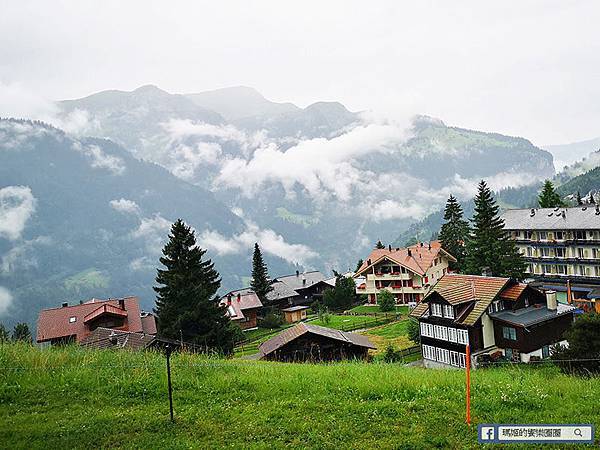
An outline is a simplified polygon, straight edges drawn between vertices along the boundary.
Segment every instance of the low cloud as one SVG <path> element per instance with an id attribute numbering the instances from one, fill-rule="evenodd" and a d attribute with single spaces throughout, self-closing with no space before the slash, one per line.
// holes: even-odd
<path id="1" fill-rule="evenodd" d="M 4 287 L 0 286 L 0 316 L 5 316 L 11 306 L 13 301 L 13 297 L 10 291 Z"/>
<path id="2" fill-rule="evenodd" d="M 141 219 L 139 227 L 130 234 L 134 238 L 143 240 L 147 251 L 151 255 L 158 255 L 168 238 L 168 234 L 172 224 L 171 222 L 160 215 L 160 214 L 156 214 L 152 217 L 146 217 Z"/>
<path id="3" fill-rule="evenodd" d="M 50 245 L 52 243 L 52 239 L 47 236 L 40 236 L 35 239 L 20 241 L 12 248 L 2 256 L 0 263 L 0 274 L 7 274 L 16 272 L 18 270 L 25 270 L 33 267 L 37 267 L 38 263 L 37 257 L 38 247 Z"/>
<path id="4" fill-rule="evenodd" d="M 20 238 L 28 220 L 29 220 L 35 211 L 36 205 L 36 200 L 28 186 L 9 186 L 0 189 L 0 236 L 12 240 L 16 240 Z"/>
<path id="5" fill-rule="evenodd" d="M 96 145 L 83 145 L 76 141 L 73 145 L 73 149 L 87 156 L 91 161 L 91 166 L 94 168 L 110 170 L 114 175 L 122 175 L 126 169 L 125 162 L 119 157 L 118 157 L 104 153 L 101 148 Z"/>
<path id="6" fill-rule="evenodd" d="M 169 164 L 171 172 L 176 176 L 185 180 L 192 180 L 198 168 L 204 165 L 218 165 L 222 152 L 221 146 L 218 143 L 204 142 L 200 142 L 193 145 L 188 145 L 180 144 L 175 147 L 171 154 L 172 159 Z"/>
<path id="7" fill-rule="evenodd" d="M 241 233 L 229 238 L 215 231 L 209 230 L 204 231 L 198 238 L 199 245 L 220 255 L 237 254 L 250 251 L 255 243 L 258 243 L 264 252 L 281 258 L 291 263 L 297 263 L 303 265 L 307 265 L 309 261 L 317 257 L 319 255 L 304 244 L 291 244 L 285 241 L 283 237 L 270 229 L 261 229 L 254 223 L 246 221 L 246 230 Z"/>
<path id="8" fill-rule="evenodd" d="M 109 202 L 111 207 L 117 211 L 122 212 L 127 214 L 131 214 L 140 215 L 140 209 L 136 202 L 128 199 L 121 198 L 117 200 L 112 200 Z"/>

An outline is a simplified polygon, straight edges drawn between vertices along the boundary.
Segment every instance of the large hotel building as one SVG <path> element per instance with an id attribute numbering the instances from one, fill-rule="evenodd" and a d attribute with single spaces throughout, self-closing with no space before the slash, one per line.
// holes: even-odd
<path id="1" fill-rule="evenodd" d="M 597 204 L 567 208 L 540 208 L 507 210 L 503 215 L 505 229 L 516 243 L 527 262 L 527 274 L 535 281 L 534 285 L 541 288 L 557 290 L 560 301 L 567 302 L 567 290 L 571 290 L 571 297 L 577 304 L 585 309 L 594 309 L 600 313 L 600 208 Z"/>

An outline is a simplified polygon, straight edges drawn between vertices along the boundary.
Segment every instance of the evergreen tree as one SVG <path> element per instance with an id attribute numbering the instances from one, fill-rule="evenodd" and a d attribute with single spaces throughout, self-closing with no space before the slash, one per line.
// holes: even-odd
<path id="1" fill-rule="evenodd" d="M 577 191 L 576 196 L 576 201 L 577 205 L 583 205 L 583 202 L 579 191 Z"/>
<path id="2" fill-rule="evenodd" d="M 357 263 L 356 267 L 355 272 L 359 272 L 358 271 L 363 264 L 364 263 L 363 259 L 359 259 L 357 262 Z"/>
<path id="3" fill-rule="evenodd" d="M 30 343 L 32 342 L 32 336 L 29 327 L 27 323 L 17 323 L 14 328 L 12 335 L 12 339 L 16 342 L 18 341 Z"/>
<path id="4" fill-rule="evenodd" d="M 465 249 L 465 245 L 469 232 L 469 226 L 467 221 L 463 217 L 463 210 L 456 198 L 450 195 L 445 208 L 444 215 L 444 219 L 446 222 L 442 225 L 439 236 L 442 247 L 458 260 L 449 264 L 452 269 L 461 271 L 464 267 Z"/>
<path id="5" fill-rule="evenodd" d="M 378 240 L 375 247 L 377 249 L 385 249 L 385 245 L 380 241 L 382 240 Z"/>
<path id="6" fill-rule="evenodd" d="M 514 243 L 504 231 L 504 221 L 498 216 L 499 208 L 494 199 L 491 191 L 483 179 L 479 185 L 477 195 L 474 200 L 475 206 L 472 220 L 472 230 L 467 240 L 465 264 L 465 271 L 470 274 L 481 275 L 484 270 L 491 271 L 491 275 L 511 277 L 519 280 L 523 278 L 525 267 L 525 263 Z"/>
<path id="7" fill-rule="evenodd" d="M 3 324 L 0 324 L 0 343 L 10 342 L 10 336 L 8 332 Z"/>
<path id="8" fill-rule="evenodd" d="M 551 181 L 549 180 L 545 180 L 542 190 L 539 195 L 538 200 L 539 206 L 542 208 L 553 208 L 566 206 L 558 193 L 556 191 Z"/>
<path id="9" fill-rule="evenodd" d="M 168 241 L 162 251 L 163 255 L 159 260 L 167 269 L 158 269 L 156 280 L 158 286 L 153 287 L 157 294 L 155 313 L 157 317 L 159 336 L 192 343 L 208 349 L 228 354 L 232 353 L 235 339 L 240 334 L 239 327 L 231 323 L 225 313 L 226 307 L 218 304 L 216 294 L 221 282 L 219 275 L 210 259 L 202 260 L 206 252 L 197 246 L 194 231 L 180 219 L 172 225 Z"/>
<path id="10" fill-rule="evenodd" d="M 257 295 L 263 304 L 267 305 L 267 294 L 274 289 L 273 288 L 269 279 L 267 267 L 263 259 L 258 243 L 255 243 L 253 256 L 252 275 L 251 288 Z"/>
<path id="11" fill-rule="evenodd" d="M 591 204 L 595 204 L 596 203 L 594 198 L 594 194 L 592 193 L 590 193 L 590 199 L 589 203 Z"/>
<path id="12" fill-rule="evenodd" d="M 326 307 L 331 310 L 344 310 L 350 307 L 353 303 L 356 297 L 356 285 L 353 278 L 348 278 L 334 271 L 334 275 L 336 276 L 336 282 L 334 288 L 326 290 L 323 295 L 323 302 Z"/>

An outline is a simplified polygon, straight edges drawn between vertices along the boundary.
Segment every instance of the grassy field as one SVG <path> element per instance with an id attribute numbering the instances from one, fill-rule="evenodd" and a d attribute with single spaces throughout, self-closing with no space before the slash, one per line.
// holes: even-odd
<path id="1" fill-rule="evenodd" d="M 368 329 L 372 324 L 372 323 L 376 322 L 377 318 L 372 316 L 364 316 L 358 315 L 354 316 L 350 315 L 344 315 L 330 314 L 330 320 L 328 324 L 318 319 L 308 322 L 309 323 L 315 325 L 331 328 L 338 329 L 342 329 L 350 327 L 363 326 Z"/>
<path id="2" fill-rule="evenodd" d="M 385 351 L 385 350 L 388 345 L 392 345 L 395 349 L 405 349 L 417 345 L 408 338 L 407 333 L 408 319 L 373 328 L 362 333 L 369 337 L 372 343 L 376 344 L 377 350 L 373 353 L 377 354 Z"/>
<path id="3" fill-rule="evenodd" d="M 21 345 L 0 345 L 0 448 L 224 448 L 392 448 L 419 449 L 442 448 L 477 448 L 476 423 L 600 423 L 600 410 L 597 406 L 600 390 L 599 379 L 580 379 L 562 375 L 553 368 L 509 368 L 473 371 L 473 427 L 464 424 L 464 373 L 453 370 L 428 370 L 392 364 L 345 363 L 327 365 L 291 364 L 212 359 L 191 355 L 173 355 L 172 362 L 175 423 L 169 423 L 165 367 L 165 358 L 158 354 L 103 351 L 86 351 L 75 348 L 41 350 Z"/>
<path id="4" fill-rule="evenodd" d="M 390 315 L 394 313 L 393 311 L 385 312 L 381 312 L 379 305 L 368 306 L 370 305 L 361 305 L 353 308 L 349 311 L 358 314 L 368 314 L 366 313 L 375 314 L 380 314 L 384 315 L 389 313 Z M 408 313 L 408 306 L 403 305 L 395 307 L 395 312 L 400 314 L 407 315 Z"/>

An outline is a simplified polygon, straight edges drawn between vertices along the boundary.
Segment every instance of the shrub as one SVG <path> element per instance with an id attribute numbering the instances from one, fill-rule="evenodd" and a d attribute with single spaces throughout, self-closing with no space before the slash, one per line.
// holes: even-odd
<path id="1" fill-rule="evenodd" d="M 331 315 L 327 309 L 328 308 L 320 308 L 318 312 L 318 318 L 321 323 L 325 324 L 329 324 L 331 320 Z"/>
<path id="2" fill-rule="evenodd" d="M 377 299 L 379 307 L 381 312 L 393 311 L 395 308 L 395 299 L 392 293 L 386 290 L 384 290 L 378 294 Z"/>
<path id="3" fill-rule="evenodd" d="M 420 329 L 419 322 L 416 320 L 411 318 L 409 321 L 407 328 L 407 333 L 410 340 L 416 344 L 420 344 Z"/>
<path id="4" fill-rule="evenodd" d="M 386 348 L 383 356 L 383 360 L 388 363 L 392 363 L 401 361 L 402 359 L 401 353 L 395 349 L 393 345 L 389 344 Z"/>
<path id="5" fill-rule="evenodd" d="M 600 315 L 593 313 L 580 316 L 565 333 L 565 337 L 569 344 L 568 348 L 563 346 L 557 345 L 551 348 L 551 358 L 556 361 L 563 371 L 584 374 L 600 373 Z"/>
<path id="6" fill-rule="evenodd" d="M 263 318 L 258 321 L 258 326 L 262 328 L 270 328 L 268 329 L 279 328 L 283 324 L 283 320 L 281 316 L 277 314 L 273 313 L 269 313 Z"/>

